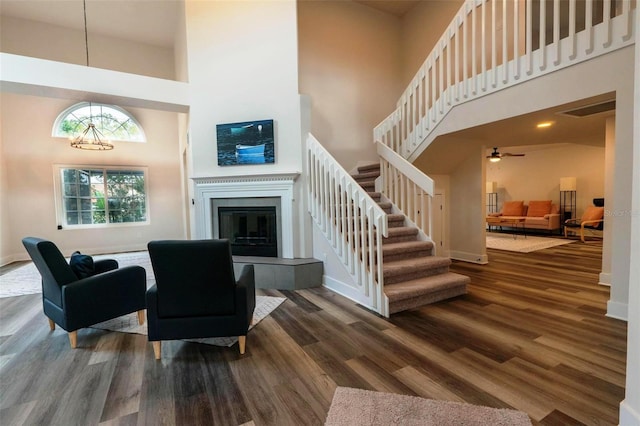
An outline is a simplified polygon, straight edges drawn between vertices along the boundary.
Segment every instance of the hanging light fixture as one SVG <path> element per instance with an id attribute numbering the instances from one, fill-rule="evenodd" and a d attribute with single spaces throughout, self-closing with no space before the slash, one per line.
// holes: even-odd
<path id="1" fill-rule="evenodd" d="M 71 140 L 71 147 L 79 149 L 90 150 L 111 150 L 115 147 L 111 142 L 104 140 L 104 135 L 94 126 L 92 115 L 92 106 L 89 102 L 89 122 L 85 130 L 78 136 Z M 86 60 L 87 68 L 89 65 L 88 33 L 87 30 L 86 4 L 86 0 L 83 0 L 84 21 L 85 41 Z"/>

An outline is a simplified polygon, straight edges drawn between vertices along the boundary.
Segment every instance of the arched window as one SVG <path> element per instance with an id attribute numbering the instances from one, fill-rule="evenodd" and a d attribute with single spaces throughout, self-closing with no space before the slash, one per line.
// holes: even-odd
<path id="1" fill-rule="evenodd" d="M 72 138 L 83 132 L 91 121 L 107 141 L 116 141 L 146 142 L 146 138 L 143 130 L 139 123 L 128 112 L 118 106 L 95 103 L 81 102 L 68 108 L 59 115 L 56 120 L 53 127 L 52 136 L 58 137 Z"/>

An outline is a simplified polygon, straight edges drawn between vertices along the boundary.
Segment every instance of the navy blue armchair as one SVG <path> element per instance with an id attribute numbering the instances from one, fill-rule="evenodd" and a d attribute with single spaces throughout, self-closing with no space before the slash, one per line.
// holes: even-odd
<path id="1" fill-rule="evenodd" d="M 252 320 L 255 307 L 255 286 L 253 265 L 245 265 L 238 279 L 235 278 L 230 244 L 228 240 L 167 240 L 149 242 L 148 249 L 154 272 L 156 283 L 147 290 L 148 339 L 152 342 L 156 359 L 161 359 L 161 340 L 199 338 L 238 336 L 240 353 L 244 355 L 247 333 Z"/>
<path id="2" fill-rule="evenodd" d="M 55 323 L 68 332 L 71 346 L 75 348 L 77 344 L 77 330 L 136 311 L 141 325 L 144 321 L 146 278 L 145 269 L 140 266 L 131 266 L 119 268 L 117 261 L 111 259 L 95 261 L 93 274 L 84 278 L 79 278 L 53 242 L 33 237 L 26 237 L 22 242 L 42 277 L 43 310 L 49 321 L 50 329 L 55 330 Z"/>

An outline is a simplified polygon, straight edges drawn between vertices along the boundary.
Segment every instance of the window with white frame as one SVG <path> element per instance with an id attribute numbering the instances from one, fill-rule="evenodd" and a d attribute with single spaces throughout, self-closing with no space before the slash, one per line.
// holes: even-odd
<path id="1" fill-rule="evenodd" d="M 54 124 L 51 136 L 58 137 L 73 138 L 86 129 L 89 123 L 93 123 L 95 127 L 108 141 L 147 142 L 143 129 L 134 117 L 127 111 L 117 106 L 96 103 L 80 102 L 68 108 L 59 115 Z"/>
<path id="2" fill-rule="evenodd" d="M 65 166 L 58 166 L 56 189 L 59 215 L 59 224 L 70 227 L 83 226 L 148 223 L 148 209 L 146 168 L 141 168 Z"/>

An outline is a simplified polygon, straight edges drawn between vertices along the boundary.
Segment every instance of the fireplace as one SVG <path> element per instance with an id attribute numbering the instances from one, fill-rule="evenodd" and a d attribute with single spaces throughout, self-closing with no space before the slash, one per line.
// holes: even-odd
<path id="1" fill-rule="evenodd" d="M 196 207 L 196 238 L 220 238 L 219 208 L 238 207 L 243 209 L 254 208 L 275 207 L 277 244 L 277 258 L 294 259 L 296 242 L 294 238 L 298 223 L 294 214 L 294 183 L 299 173 L 282 173 L 278 174 L 242 176 L 228 176 L 197 178 L 193 178 L 196 185 L 194 203 Z"/>
<path id="2" fill-rule="evenodd" d="M 250 207 L 234 206 L 232 207 L 218 207 L 218 216 L 219 236 L 230 240 L 233 255 L 248 256 L 278 257 L 276 207 L 272 206 L 262 207 Z"/>

